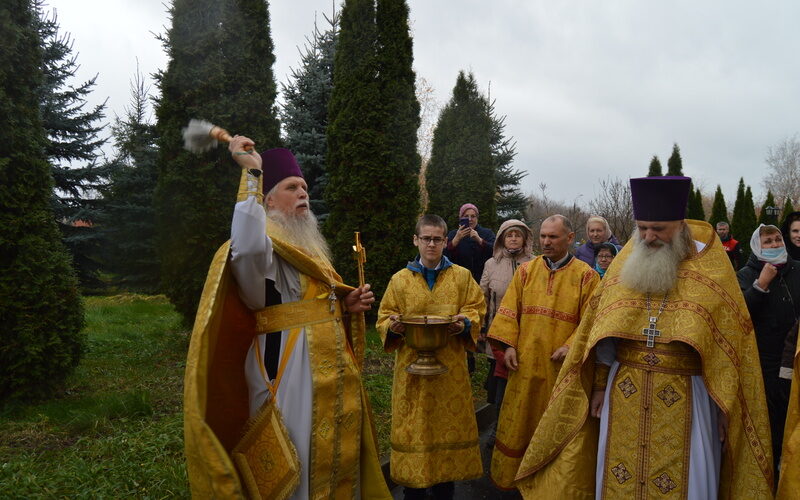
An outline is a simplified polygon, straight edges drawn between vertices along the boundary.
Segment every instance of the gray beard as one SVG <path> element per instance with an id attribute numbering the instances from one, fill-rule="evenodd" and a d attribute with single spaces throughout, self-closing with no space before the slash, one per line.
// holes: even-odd
<path id="1" fill-rule="evenodd" d="M 294 214 L 288 215 L 279 210 L 267 210 L 268 222 L 278 227 L 283 238 L 290 244 L 298 248 L 311 257 L 322 260 L 326 264 L 331 265 L 330 251 L 327 242 L 319 229 L 318 221 L 309 209 L 305 215 L 298 215 Z"/>
<path id="2" fill-rule="evenodd" d="M 654 248 L 649 246 L 640 237 L 638 228 L 632 236 L 634 244 L 631 254 L 623 265 L 620 275 L 621 282 L 626 286 L 642 293 L 666 294 L 674 287 L 677 280 L 677 273 L 681 262 L 690 255 L 691 233 L 686 225 L 671 242 Z"/>

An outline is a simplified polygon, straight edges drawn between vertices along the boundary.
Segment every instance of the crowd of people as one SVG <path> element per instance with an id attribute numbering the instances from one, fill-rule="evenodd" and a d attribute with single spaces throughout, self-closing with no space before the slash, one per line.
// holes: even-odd
<path id="1" fill-rule="evenodd" d="M 788 215 L 782 228 L 762 224 L 750 237 L 751 257 L 743 263 L 741 247 L 725 222 L 712 226 L 685 218 L 691 179 L 684 177 L 649 177 L 630 180 L 636 232 L 623 248 L 604 218 L 595 214 L 586 221 L 587 241 L 576 248 L 573 221 L 554 213 L 534 228 L 517 219 L 505 220 L 496 234 L 479 224 L 480 208 L 468 202 L 459 209 L 459 226 L 449 231 L 442 216 L 422 215 L 410 237 L 419 255 L 393 275 L 379 302 L 376 325 L 384 350 L 395 355 L 392 401 L 390 475 L 407 499 L 454 498 L 455 483 L 484 475 L 469 379 L 478 352 L 488 361 L 487 396 L 497 411 L 489 476 L 498 490 L 528 498 L 771 498 L 800 484 L 800 406 L 795 372 L 800 295 L 800 222 L 800 211 Z M 192 493 L 200 497 L 249 495 L 267 498 L 392 498 L 380 471 L 369 405 L 361 378 L 365 348 L 365 313 L 377 300 L 369 285 L 347 287 L 336 272 L 310 207 L 302 172 L 293 155 L 283 148 L 256 154 L 252 140 L 237 135 L 230 143 L 230 152 L 243 171 L 228 244 L 219 251 L 210 269 L 193 334 L 186 377 L 186 454 Z M 448 337 L 434 355 L 443 368 L 432 376 L 407 369 L 420 354 L 406 342 L 408 316 L 446 315 Z M 532 251 L 537 237 L 540 256 Z"/>

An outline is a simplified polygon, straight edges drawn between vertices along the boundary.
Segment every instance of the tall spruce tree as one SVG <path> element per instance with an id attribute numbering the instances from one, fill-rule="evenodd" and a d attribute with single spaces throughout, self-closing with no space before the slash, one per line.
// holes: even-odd
<path id="1" fill-rule="evenodd" d="M 712 206 L 711 216 L 708 220 L 712 227 L 716 227 L 717 222 L 725 222 L 730 223 L 723 193 L 720 185 L 718 185 L 715 194 L 714 200 Z"/>
<path id="2" fill-rule="evenodd" d="M 368 253 L 366 272 L 377 293 L 382 294 L 391 275 L 400 268 L 411 254 L 398 251 L 397 235 L 412 235 L 419 210 L 418 176 L 420 161 L 416 146 L 420 104 L 416 101 L 412 45 L 408 23 L 408 7 L 403 0 L 379 0 L 376 7 L 374 0 L 347 0 L 344 4 L 334 66 L 334 86 L 329 105 L 328 152 L 329 183 L 324 194 L 330 213 L 325 225 L 338 271 L 348 282 L 355 282 L 357 277 L 351 249 L 354 231 L 360 231 Z"/>
<path id="3" fill-rule="evenodd" d="M 761 208 L 757 221 L 758 224 L 773 225 L 778 225 L 778 215 L 769 215 L 767 212 L 767 208 L 773 209 L 778 208 L 773 195 L 771 191 L 768 190 L 766 198 Z"/>
<path id="4" fill-rule="evenodd" d="M 335 12 L 329 17 L 323 16 L 327 25 L 322 32 L 315 22 L 313 33 L 301 56 L 300 67 L 291 71 L 290 82 L 282 86 L 284 101 L 281 116 L 284 127 L 286 147 L 293 152 L 302 168 L 307 185 L 312 210 L 322 223 L 327 218 L 328 210 L 323 197 L 325 187 L 327 183 L 326 156 L 327 152 L 326 133 L 328 122 L 328 106 L 333 86 L 333 70 L 335 49 L 339 26 L 339 14 Z"/>
<path id="5" fill-rule="evenodd" d="M 668 165 L 667 176 L 683 176 L 682 164 L 682 160 L 679 147 L 676 142 L 674 143 L 672 152 L 670 157 L 668 160 Z"/>
<path id="6" fill-rule="evenodd" d="M 663 176 L 662 171 L 662 166 L 658 158 L 655 154 L 650 163 L 648 172 L 647 177 L 658 177 Z"/>
<path id="7" fill-rule="evenodd" d="M 702 195 L 698 187 L 698 189 L 691 190 L 688 201 L 687 218 L 698 220 L 705 220 L 705 214 L 702 199 Z"/>
<path id="8" fill-rule="evenodd" d="M 737 189 L 737 193 L 731 219 L 731 235 L 736 239 L 740 241 L 745 241 L 746 230 L 745 221 L 746 190 L 743 178 L 740 178 Z"/>
<path id="9" fill-rule="evenodd" d="M 162 41 L 169 58 L 166 70 L 157 76 L 161 94 L 156 107 L 159 156 L 158 161 L 159 176 L 155 198 L 163 290 L 188 323 L 193 319 L 211 258 L 216 250 L 229 236 L 231 219 L 240 171 L 231 158 L 224 144 L 202 155 L 195 155 L 184 150 L 181 132 L 191 118 L 206 119 L 235 133 L 246 135 L 254 140 L 259 151 L 280 145 L 279 124 L 274 103 L 277 91 L 272 69 L 274 59 L 267 5 L 261 0 L 174 0 L 170 10 L 171 26 Z"/>
<path id="10" fill-rule="evenodd" d="M 734 237 L 742 242 L 742 251 L 745 259 L 749 258 L 751 251 L 750 245 L 748 243 L 754 230 L 758 225 L 752 193 L 750 186 L 747 186 L 744 190 L 740 209 L 738 214 L 734 210 L 734 216 L 731 225 L 731 231 Z"/>
<path id="11" fill-rule="evenodd" d="M 513 161 L 516 154 L 516 143 L 513 139 L 505 137 L 505 122 L 506 116 L 498 116 L 495 107 L 495 100 L 490 100 L 488 112 L 491 121 L 490 144 L 495 165 L 495 175 L 498 223 L 512 218 L 523 219 L 528 200 L 520 188 L 520 182 L 528 173 L 513 168 Z"/>
<path id="12" fill-rule="evenodd" d="M 156 164 L 157 156 L 155 124 L 150 123 L 148 110 L 149 90 L 142 75 L 137 72 L 131 86 L 131 100 L 123 118 L 117 118 L 112 128 L 116 151 L 111 170 L 109 185 L 103 190 L 105 205 L 104 215 L 101 219 L 106 251 L 105 258 L 107 267 L 114 276 L 114 284 L 128 290 L 153 294 L 158 289 L 160 272 L 157 251 L 155 216 L 153 205 L 153 196 L 158 176 Z"/>
<path id="13" fill-rule="evenodd" d="M 87 108 L 87 100 L 96 85 L 96 76 L 75 86 L 72 82 L 78 69 L 77 56 L 72 53 L 73 43 L 69 34 L 60 33 L 60 27 L 56 15 L 45 12 L 42 0 L 36 0 L 37 23 L 42 49 L 42 64 L 43 78 L 38 89 L 42 118 L 48 140 L 45 151 L 52 168 L 55 187 L 52 201 L 56 220 L 61 231 L 63 240 L 70 253 L 83 290 L 95 290 L 104 286 L 98 277 L 101 267 L 102 237 L 96 223 L 102 212 L 102 202 L 98 191 L 105 183 L 108 171 L 97 164 L 97 158 L 107 139 L 98 137 L 104 127 L 100 122 L 105 118 L 105 103 Z"/>
<path id="14" fill-rule="evenodd" d="M 782 226 L 785 220 L 788 215 L 794 212 L 794 208 L 790 197 L 786 197 L 785 202 L 780 215 L 781 223 Z"/>
<path id="15" fill-rule="evenodd" d="M 85 341 L 80 331 L 83 323 L 83 310 L 76 278 L 55 221 L 52 205 L 53 176 L 45 151 L 48 144 L 40 113 L 40 89 L 42 85 L 42 53 L 38 31 L 37 13 L 28 0 L 9 0 L 0 4 L 0 131 L 0 281 L 0 400 L 46 396 L 70 374 L 79 361 Z"/>
<path id="16" fill-rule="evenodd" d="M 450 100 L 441 111 L 434 134 L 431 158 L 426 174 L 426 184 L 429 199 L 428 212 L 440 215 L 446 219 L 450 227 L 457 227 L 459 206 L 467 202 L 475 204 L 480 209 L 480 222 L 482 226 L 495 227 L 496 222 L 495 177 L 491 143 L 491 121 L 486 100 L 479 90 L 473 74 L 460 71 Z"/>

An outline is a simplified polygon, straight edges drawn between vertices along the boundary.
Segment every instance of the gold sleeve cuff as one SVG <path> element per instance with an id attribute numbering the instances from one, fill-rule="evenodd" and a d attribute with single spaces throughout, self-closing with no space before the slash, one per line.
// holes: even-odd
<path id="1" fill-rule="evenodd" d="M 595 365 L 593 386 L 593 390 L 603 390 L 606 388 L 608 376 L 610 370 L 610 366 L 602 363 L 596 363 Z"/>
<path id="2" fill-rule="evenodd" d="M 263 176 L 259 176 L 257 177 L 251 174 L 248 170 L 243 168 L 241 172 L 240 183 L 237 198 L 237 202 L 245 201 L 251 196 L 256 196 L 259 203 L 263 203 L 263 195 L 262 190 L 263 180 Z"/>

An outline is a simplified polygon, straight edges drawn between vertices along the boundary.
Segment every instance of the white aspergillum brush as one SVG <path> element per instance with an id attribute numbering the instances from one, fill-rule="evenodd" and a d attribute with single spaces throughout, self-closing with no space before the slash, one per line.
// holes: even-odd
<path id="1" fill-rule="evenodd" d="M 228 131 L 205 120 L 195 119 L 191 119 L 187 127 L 183 128 L 184 148 L 196 154 L 200 154 L 217 146 L 219 142 L 229 142 L 233 139 Z"/>

